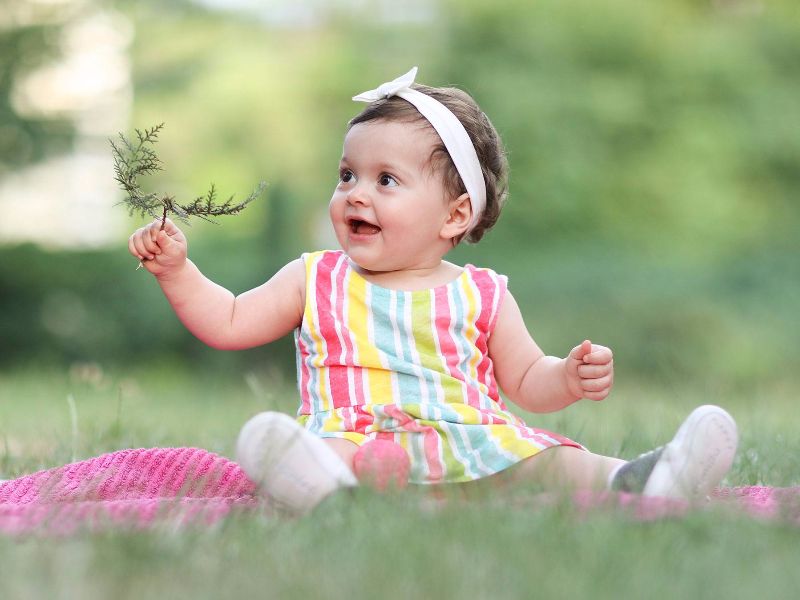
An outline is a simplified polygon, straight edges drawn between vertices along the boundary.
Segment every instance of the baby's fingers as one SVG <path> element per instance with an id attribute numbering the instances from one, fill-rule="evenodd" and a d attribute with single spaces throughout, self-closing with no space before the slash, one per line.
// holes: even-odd
<path id="1" fill-rule="evenodd" d="M 599 392 L 611 388 L 612 378 L 611 374 L 607 376 L 595 379 L 581 379 L 581 388 L 586 392 Z"/>
<path id="2" fill-rule="evenodd" d="M 186 245 L 186 239 L 183 233 L 170 219 L 166 219 L 164 228 L 161 230 L 161 221 L 159 218 L 153 225 L 155 226 L 153 230 L 153 238 L 162 250 L 174 242 Z"/>
<path id="3" fill-rule="evenodd" d="M 152 252 L 146 247 L 145 238 L 149 239 L 149 235 L 146 235 L 142 227 L 129 238 L 129 248 L 132 254 L 141 260 L 149 259 L 153 257 Z"/>
<path id="4" fill-rule="evenodd" d="M 602 365 L 584 364 L 577 367 L 578 376 L 584 379 L 594 379 L 606 376 L 613 371 L 613 359 L 611 362 Z"/>
<path id="5" fill-rule="evenodd" d="M 601 365 L 612 362 L 613 354 L 610 348 L 602 346 L 595 345 L 590 353 L 587 353 L 583 358 L 584 363 L 597 365 Z"/>
<path id="6" fill-rule="evenodd" d="M 140 252 L 136 247 L 134 239 L 134 234 L 129 237 L 128 247 L 131 254 L 136 258 L 141 261 L 143 259 L 143 255 Z"/>
<path id="7" fill-rule="evenodd" d="M 156 255 L 162 252 L 156 240 L 158 235 L 159 227 L 156 223 L 152 223 L 139 229 L 132 235 L 133 244 L 139 255 L 147 259 L 151 259 Z"/>
<path id="8" fill-rule="evenodd" d="M 171 236 L 182 233 L 180 230 L 171 219 L 167 218 L 164 223 L 164 227 L 163 231 L 165 231 L 167 235 Z M 160 228 L 161 221 L 159 218 L 158 223 Z"/>
<path id="9" fill-rule="evenodd" d="M 582 397 L 589 400 L 597 401 L 601 401 L 607 398 L 610 392 L 609 388 L 599 392 L 585 392 Z"/>
<path id="10" fill-rule="evenodd" d="M 154 243 L 155 243 L 159 233 L 160 229 L 160 219 L 151 223 L 144 228 L 145 232 L 145 239 Z"/>

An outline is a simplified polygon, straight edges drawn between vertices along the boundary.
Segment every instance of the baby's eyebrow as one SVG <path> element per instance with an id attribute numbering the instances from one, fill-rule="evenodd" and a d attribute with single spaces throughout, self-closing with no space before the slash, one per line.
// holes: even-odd
<path id="1" fill-rule="evenodd" d="M 377 170 L 384 172 L 390 173 L 399 177 L 404 178 L 409 176 L 409 171 L 400 165 L 381 162 L 376 165 Z"/>
<path id="2" fill-rule="evenodd" d="M 390 173 L 402 178 L 408 176 L 408 172 L 398 165 L 380 161 L 382 162 L 372 163 L 365 166 L 375 170 L 377 172 L 385 172 Z M 352 168 L 346 156 L 344 154 L 339 161 L 339 167 L 340 169 L 344 167 Z"/>

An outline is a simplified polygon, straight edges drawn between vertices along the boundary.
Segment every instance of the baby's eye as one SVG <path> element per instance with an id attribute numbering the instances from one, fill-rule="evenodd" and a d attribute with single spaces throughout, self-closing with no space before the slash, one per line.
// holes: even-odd
<path id="1" fill-rule="evenodd" d="M 379 178 L 379 184 L 382 186 L 391 187 L 399 185 L 395 178 L 389 174 L 383 173 Z"/>
<path id="2" fill-rule="evenodd" d="M 354 179 L 354 174 L 348 169 L 342 169 L 339 174 L 339 178 L 340 182 L 344 183 L 348 183 Z"/>

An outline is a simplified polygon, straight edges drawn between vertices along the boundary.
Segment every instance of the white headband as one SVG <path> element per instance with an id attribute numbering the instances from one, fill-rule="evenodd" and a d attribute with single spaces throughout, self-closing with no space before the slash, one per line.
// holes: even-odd
<path id="1" fill-rule="evenodd" d="M 408 73 L 390 82 L 384 83 L 374 90 L 367 91 L 353 97 L 354 101 L 372 102 L 392 96 L 398 96 L 412 104 L 432 125 L 442 140 L 463 182 L 470 199 L 472 210 L 472 218 L 467 231 L 471 230 L 478 222 L 486 204 L 486 189 L 481 167 L 476 151 L 467 132 L 457 117 L 444 105 L 432 97 L 411 88 L 418 69 L 414 66 Z"/>

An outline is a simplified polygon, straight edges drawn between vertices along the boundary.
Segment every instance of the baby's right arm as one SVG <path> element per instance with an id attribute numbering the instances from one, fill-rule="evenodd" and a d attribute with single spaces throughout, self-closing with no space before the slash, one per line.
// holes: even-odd
<path id="1" fill-rule="evenodd" d="M 129 238 L 129 251 L 141 260 L 144 267 L 155 276 L 165 295 L 181 321 L 200 340 L 215 348 L 229 350 L 245 349 L 271 342 L 290 332 L 301 323 L 305 298 L 305 269 L 301 259 L 290 262 L 263 285 L 237 296 L 205 277 L 187 257 L 187 245 L 185 235 L 168 219 L 164 230 L 160 230 L 161 221 L 159 220 L 139 229 Z"/>

